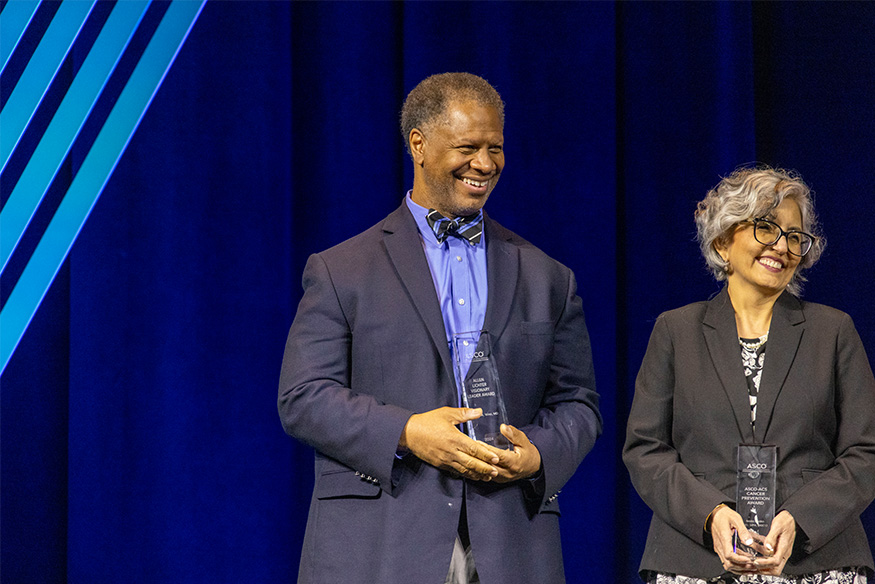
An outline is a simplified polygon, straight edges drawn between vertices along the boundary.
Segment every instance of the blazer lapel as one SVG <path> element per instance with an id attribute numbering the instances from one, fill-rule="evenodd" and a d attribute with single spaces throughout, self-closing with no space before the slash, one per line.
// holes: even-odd
<path id="1" fill-rule="evenodd" d="M 489 332 L 494 342 L 500 337 L 507 325 L 519 275 L 519 251 L 516 245 L 512 242 L 513 234 L 506 230 L 486 216 L 484 211 L 484 219 L 487 249 L 487 267 L 488 289 L 487 306 L 483 329 Z"/>
<path id="2" fill-rule="evenodd" d="M 455 383 L 455 376 L 438 298 L 416 224 L 406 205 L 402 201 L 402 205 L 385 219 L 382 226 L 387 253 L 425 326 L 440 356 L 448 376 Z"/>
<path id="3" fill-rule="evenodd" d="M 734 312 L 726 287 L 709 303 L 703 321 L 703 330 L 708 351 L 733 411 L 741 440 L 746 443 L 753 442 L 755 437 L 751 425 L 751 417 L 749 395 L 743 369 Z"/>
<path id="4" fill-rule="evenodd" d="M 762 442 L 767 434 L 776 401 L 785 381 L 796 355 L 804 330 L 804 316 L 799 299 L 785 291 L 775 303 L 767 342 L 762 376 L 758 396 L 756 428 L 756 439 Z"/>

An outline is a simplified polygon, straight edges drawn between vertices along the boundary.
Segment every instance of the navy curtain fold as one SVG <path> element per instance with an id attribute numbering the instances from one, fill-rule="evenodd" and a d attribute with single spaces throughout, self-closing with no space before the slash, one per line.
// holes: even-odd
<path id="1" fill-rule="evenodd" d="M 562 494 L 562 536 L 568 582 L 634 582 L 650 514 L 632 489 L 620 457 L 634 378 L 658 313 L 711 295 L 719 288 L 706 271 L 694 239 L 693 210 L 706 191 L 740 163 L 758 161 L 798 170 L 813 186 L 829 244 L 805 289 L 805 297 L 851 313 L 871 356 L 875 358 L 875 278 L 864 254 L 875 225 L 875 101 L 871 89 L 875 74 L 875 5 L 867 3 L 353 2 L 208 2 L 0 381 L 0 562 L 4 582 L 294 582 L 312 485 L 312 451 L 284 435 L 276 411 L 276 387 L 285 338 L 301 294 L 300 275 L 307 257 L 371 226 L 397 206 L 412 183 L 412 170 L 397 124 L 405 93 L 428 74 L 459 69 L 478 73 L 495 85 L 506 102 L 506 166 L 487 212 L 575 270 L 587 314 L 606 431 Z M 871 540 L 875 540 L 875 511 L 863 515 Z"/>

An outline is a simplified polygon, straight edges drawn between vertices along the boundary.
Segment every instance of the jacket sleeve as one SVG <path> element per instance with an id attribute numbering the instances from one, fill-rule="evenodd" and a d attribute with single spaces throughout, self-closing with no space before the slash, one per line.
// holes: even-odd
<path id="1" fill-rule="evenodd" d="M 656 322 L 635 383 L 635 392 L 628 422 L 623 457 L 633 484 L 641 498 L 659 518 L 694 541 L 710 546 L 704 530 L 704 523 L 709 514 L 718 504 L 731 502 L 721 491 L 703 479 L 697 478 L 683 463 L 672 441 L 673 405 L 675 382 L 675 354 L 670 328 L 665 315 L 661 315 Z"/>
<path id="2" fill-rule="evenodd" d="M 809 554 L 831 540 L 861 514 L 875 497 L 875 380 L 861 340 L 850 317 L 845 314 L 839 327 L 834 358 L 835 402 L 837 429 L 834 451 L 836 455 L 835 464 L 801 487 L 784 502 L 782 509 L 789 511 L 807 537 L 803 550 Z"/>
<path id="3" fill-rule="evenodd" d="M 352 332 L 339 300 L 328 267 L 318 254 L 310 257 L 303 273 L 304 293 L 287 339 L 280 376 L 278 407 L 281 422 L 286 432 L 324 454 L 362 473 L 378 479 L 382 488 L 391 493 L 391 477 L 400 434 L 412 412 L 390 404 L 381 403 L 371 395 L 357 393 L 350 387 L 351 379 L 350 363 Z"/>
<path id="4" fill-rule="evenodd" d="M 541 405 L 532 423 L 521 428 L 538 449 L 542 460 L 543 481 L 539 483 L 533 502 L 535 511 L 543 503 L 543 499 L 554 496 L 571 477 L 602 431 L 602 419 L 598 410 L 599 397 L 596 391 L 589 336 L 586 326 L 581 300 L 576 293 L 576 282 L 572 273 L 568 271 L 564 307 L 556 323 L 547 383 Z"/>

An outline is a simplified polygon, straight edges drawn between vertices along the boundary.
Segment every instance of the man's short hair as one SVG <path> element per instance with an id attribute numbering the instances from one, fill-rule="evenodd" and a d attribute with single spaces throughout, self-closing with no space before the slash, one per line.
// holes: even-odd
<path id="1" fill-rule="evenodd" d="M 491 107 L 497 111 L 503 129 L 504 122 L 504 104 L 499 94 L 485 79 L 469 73 L 461 72 L 449 72 L 430 76 L 422 81 L 408 94 L 401 111 L 401 131 L 405 146 L 410 154 L 409 136 L 414 127 L 423 131 L 432 123 L 448 123 L 447 106 L 450 102 L 473 101 L 481 105 Z"/>

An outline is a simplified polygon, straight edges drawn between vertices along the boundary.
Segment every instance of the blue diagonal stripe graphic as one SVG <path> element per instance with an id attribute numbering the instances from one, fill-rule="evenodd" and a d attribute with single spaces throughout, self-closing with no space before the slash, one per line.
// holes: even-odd
<path id="1" fill-rule="evenodd" d="M 59 269 L 113 170 L 200 12 L 206 0 L 175 0 L 167 11 L 73 181 L 68 191 L 10 296 L 0 315 L 0 375 L 5 369 L 6 365 Z"/>
<path id="2" fill-rule="evenodd" d="M 0 16 L 0 64 L 0 74 L 4 70 L 15 48 L 18 44 L 39 5 L 39 1 L 23 0 L 9 0 Z"/>
<path id="3" fill-rule="evenodd" d="M 129 42 L 151 0 L 127 0 L 117 3 L 84 62 L 0 214 L 0 274 L 5 268 L 7 263 L 83 125 Z"/>
<path id="4" fill-rule="evenodd" d="M 62 3 L 0 114 L 0 126 L 3 130 L 0 134 L 0 173 L 5 168 L 11 154 L 21 137 L 92 9 L 97 0 L 67 0 Z"/>

